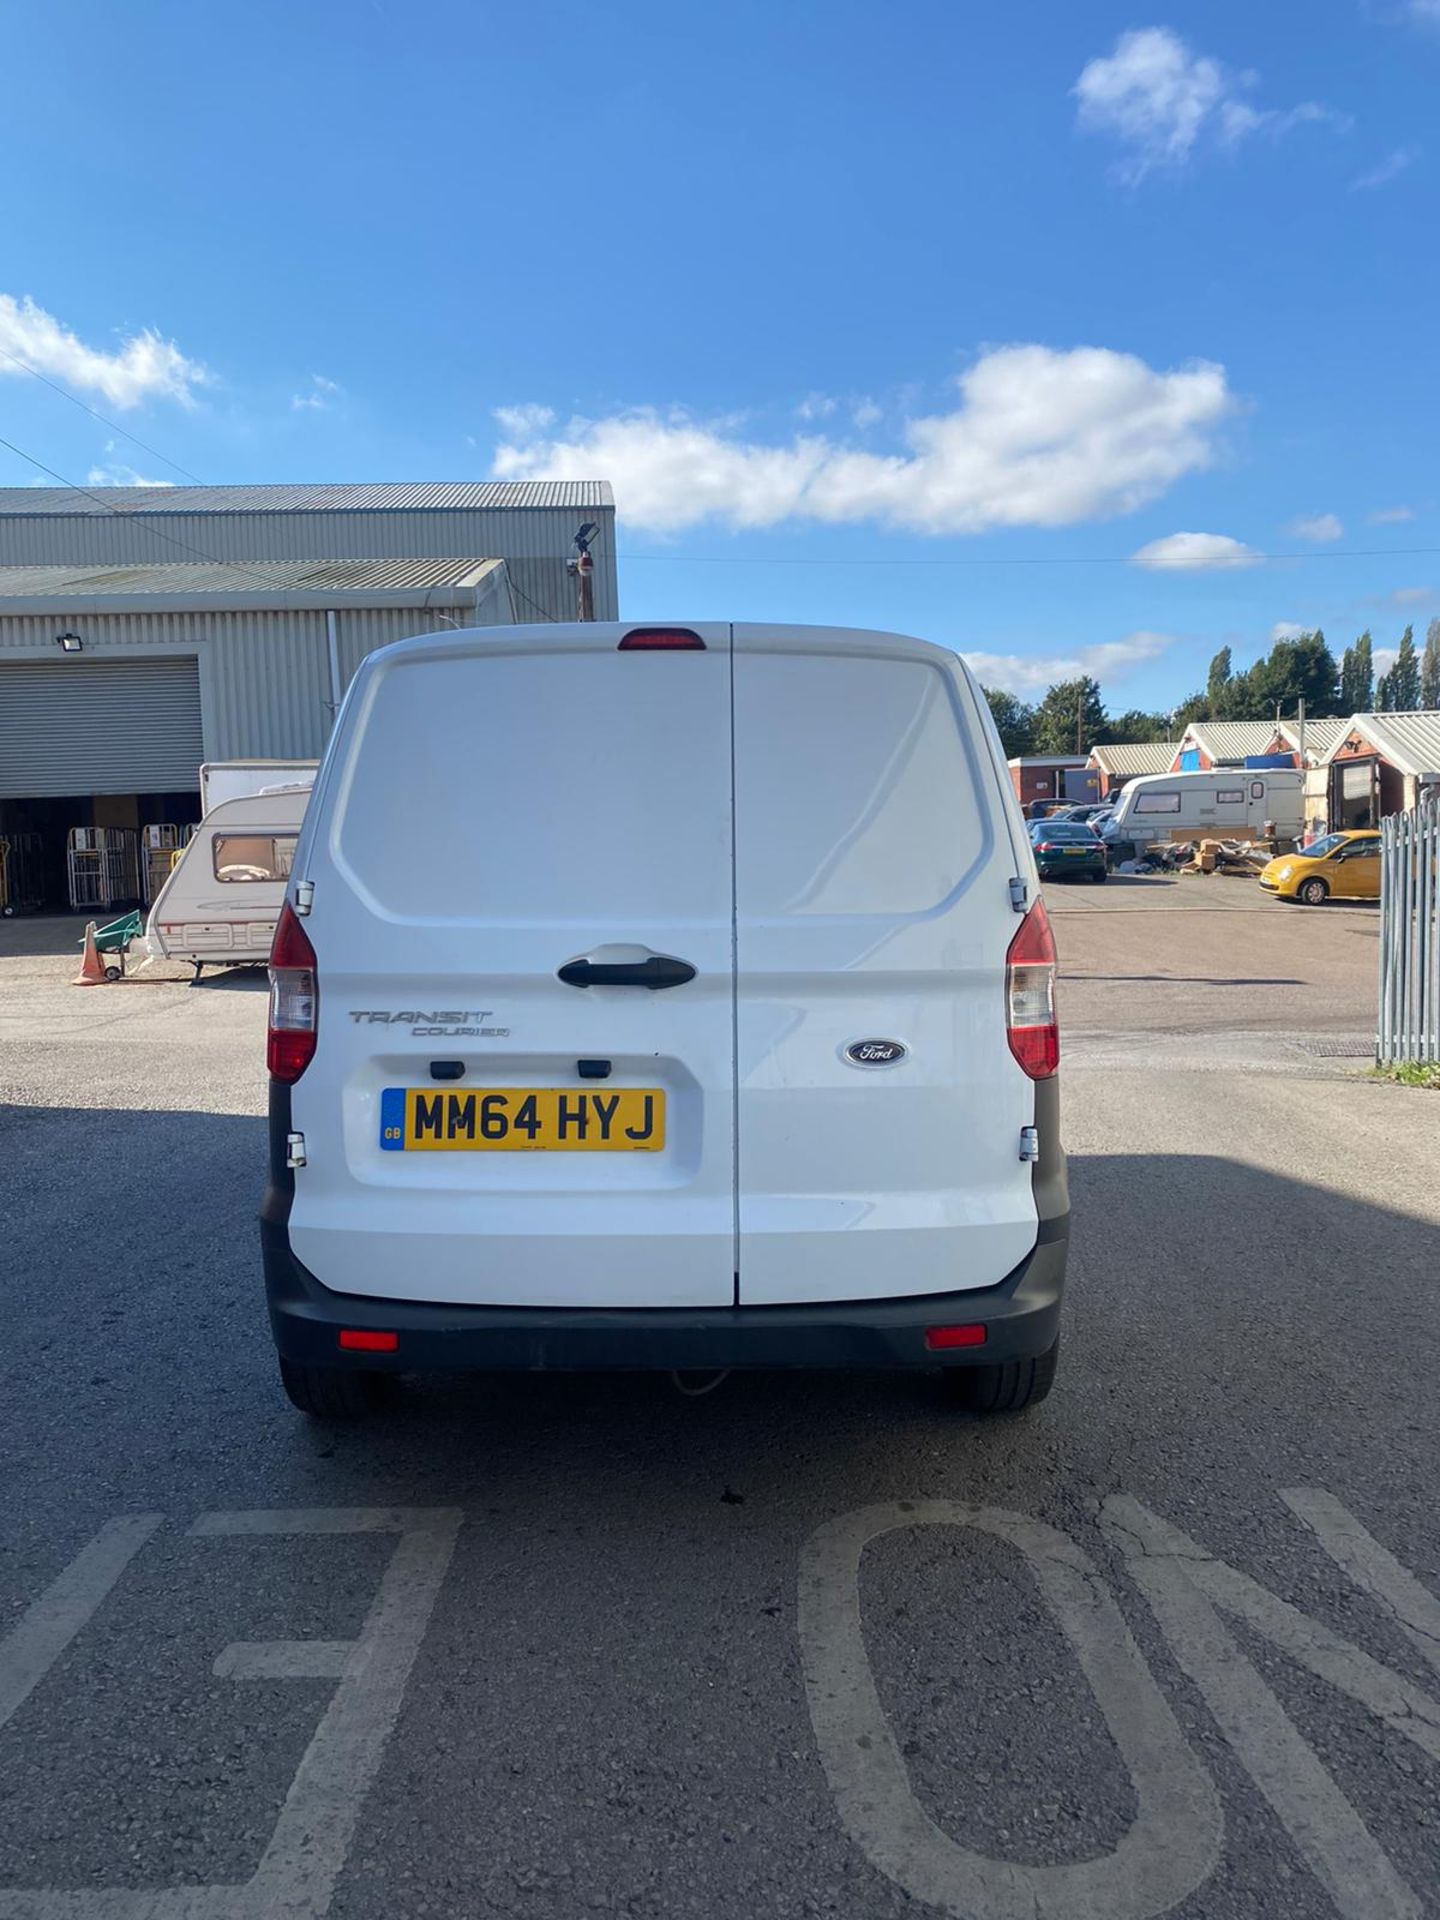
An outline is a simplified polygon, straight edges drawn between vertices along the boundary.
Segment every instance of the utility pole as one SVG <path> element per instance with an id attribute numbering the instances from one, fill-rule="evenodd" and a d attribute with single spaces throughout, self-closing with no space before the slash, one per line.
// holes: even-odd
<path id="1" fill-rule="evenodd" d="M 1082 743 L 1083 733 L 1083 716 L 1084 690 L 1082 682 L 1077 698 L 1076 733 L 1076 751 L 1077 755 L 1083 754 L 1084 750 Z"/>
<path id="2" fill-rule="evenodd" d="M 593 580 L 594 561 L 590 551 L 590 545 L 598 529 L 598 523 L 583 523 L 574 536 L 572 556 L 567 559 L 567 569 L 577 580 L 577 617 L 581 622 L 594 621 Z"/>

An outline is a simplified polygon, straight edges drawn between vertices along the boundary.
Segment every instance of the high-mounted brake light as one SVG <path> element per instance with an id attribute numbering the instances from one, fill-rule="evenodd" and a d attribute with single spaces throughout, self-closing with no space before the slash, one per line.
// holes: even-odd
<path id="1" fill-rule="evenodd" d="M 705 643 L 699 635 L 688 629 L 643 628 L 630 630 L 617 645 L 619 651 L 705 650 Z"/>
<path id="2" fill-rule="evenodd" d="M 282 908 L 273 943 L 270 962 L 270 1006 L 267 1039 L 267 1066 L 272 1077 L 288 1085 L 298 1081 L 313 1057 L 317 1042 L 318 1012 L 318 985 L 315 952 L 288 899 Z"/>
<path id="3" fill-rule="evenodd" d="M 1039 1080 L 1056 1073 L 1059 1061 L 1059 1032 L 1055 1001 L 1056 949 L 1043 901 L 1038 901 L 1026 915 L 1011 942 L 1006 960 L 1007 1036 L 1012 1053 L 1028 1077 Z"/>

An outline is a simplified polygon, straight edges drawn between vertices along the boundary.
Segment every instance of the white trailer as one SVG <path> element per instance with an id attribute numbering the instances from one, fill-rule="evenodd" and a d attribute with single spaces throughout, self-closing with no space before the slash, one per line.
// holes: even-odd
<path id="1" fill-rule="evenodd" d="M 310 787 L 294 787 L 227 800 L 212 809 L 197 827 L 151 909 L 145 934 L 151 956 L 192 962 L 197 981 L 204 966 L 267 962 L 290 873 L 298 834 L 310 797 Z"/>
<path id="2" fill-rule="evenodd" d="M 1304 826 L 1304 772 L 1295 768 L 1241 768 L 1144 775 L 1128 782 L 1112 816 L 1102 831 L 1106 841 L 1133 841 L 1137 846 L 1202 836 L 1230 839 L 1259 839 L 1270 825 L 1276 840 L 1298 839 Z"/>

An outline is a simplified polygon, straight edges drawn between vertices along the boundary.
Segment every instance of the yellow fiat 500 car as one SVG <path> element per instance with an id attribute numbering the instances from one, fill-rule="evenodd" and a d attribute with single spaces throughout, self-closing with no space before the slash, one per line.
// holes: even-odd
<path id="1" fill-rule="evenodd" d="M 1372 831 L 1333 833 L 1313 843 L 1303 853 L 1272 858 L 1258 877 L 1261 888 L 1282 898 L 1297 899 L 1307 905 L 1320 905 L 1330 898 L 1351 899 L 1372 899 L 1380 897 L 1379 835 Z"/>

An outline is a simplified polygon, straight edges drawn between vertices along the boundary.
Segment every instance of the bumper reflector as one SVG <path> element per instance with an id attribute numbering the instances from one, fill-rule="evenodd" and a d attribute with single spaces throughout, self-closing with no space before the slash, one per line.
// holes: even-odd
<path id="1" fill-rule="evenodd" d="M 398 1335 L 394 1332 L 357 1329 L 341 1329 L 338 1334 L 338 1344 L 341 1349 L 355 1351 L 392 1352 L 398 1349 Z"/>
<path id="2" fill-rule="evenodd" d="M 986 1325 L 979 1323 L 927 1328 L 925 1332 L 925 1345 L 928 1350 L 937 1351 L 976 1347 L 985 1344 L 987 1337 Z"/>

